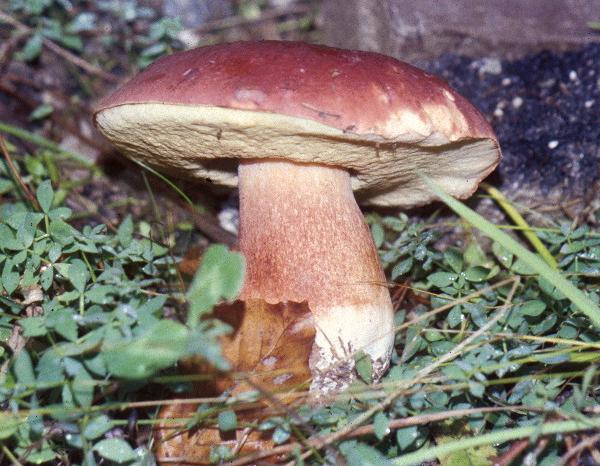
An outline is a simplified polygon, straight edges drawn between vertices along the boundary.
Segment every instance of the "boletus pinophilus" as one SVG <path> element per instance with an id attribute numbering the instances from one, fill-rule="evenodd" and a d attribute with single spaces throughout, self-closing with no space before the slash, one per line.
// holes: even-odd
<path id="1" fill-rule="evenodd" d="M 161 58 L 101 102 L 94 117 L 97 128 L 123 153 L 172 174 L 239 188 L 240 204 L 239 248 L 246 259 L 247 267 L 236 331 L 224 344 L 224 351 L 235 369 L 249 372 L 254 381 L 269 390 L 286 389 L 311 379 L 310 392 L 316 396 L 340 392 L 353 379 L 354 353 L 360 350 L 371 358 L 375 381 L 387 370 L 394 343 L 393 308 L 378 254 L 356 199 L 368 206 L 411 207 L 428 203 L 436 198 L 417 174 L 427 175 L 452 196 L 467 198 L 497 165 L 501 155 L 494 132 L 482 114 L 443 81 L 405 63 L 384 55 L 292 42 L 262 41 L 233 43 L 197 48 Z M 182 436 L 162 443 L 159 455 L 185 457 L 207 455 L 209 443 L 222 441 L 217 430 Z M 181 407 L 163 411 L 163 417 L 181 416 Z M 255 449 L 263 445 L 258 437 L 249 439 Z"/>

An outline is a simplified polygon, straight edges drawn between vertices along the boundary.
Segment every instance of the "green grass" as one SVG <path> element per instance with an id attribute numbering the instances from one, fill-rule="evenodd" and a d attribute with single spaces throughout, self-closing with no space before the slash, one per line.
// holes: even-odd
<path id="1" fill-rule="evenodd" d="M 537 236 L 533 236 L 532 243 L 538 250 L 543 257 L 552 257 L 545 262 L 540 257 L 528 250 L 508 235 L 500 230 L 494 225 L 466 206 L 442 191 L 429 180 L 427 180 L 429 186 L 442 200 L 446 205 L 463 218 L 521 260 L 543 279 L 547 281 L 566 297 L 582 312 L 589 318 L 596 328 L 600 328 L 600 310 L 597 304 L 591 300 L 569 280 L 556 270 L 557 262 L 550 254 Z M 505 205 L 507 204 L 506 198 L 501 197 L 500 202 Z M 518 221 L 517 226 L 528 226 L 522 221 Z M 517 211 L 509 206 L 509 213 Z M 532 232 L 528 231 L 528 237 L 532 237 Z M 512 217 L 522 219 L 513 213 Z M 494 188 L 493 192 L 498 192 Z"/>
<path id="2" fill-rule="evenodd" d="M 425 298 L 422 304 L 401 307 L 397 315 L 397 351 L 390 370 L 378 386 L 358 381 L 330 407 L 301 407 L 296 415 L 282 413 L 253 427 L 271 432 L 279 449 L 315 465 L 328 456 L 314 454 L 326 445 L 338 448 L 351 464 L 410 464 L 441 457 L 445 465 L 465 458 L 485 466 L 514 439 L 534 437 L 550 439 L 539 458 L 550 465 L 565 452 L 563 441 L 555 435 L 594 429 L 598 422 L 588 411 L 598 404 L 596 365 L 600 360 L 597 315 L 600 237 L 586 225 L 575 229 L 563 225 L 542 229 L 528 226 L 556 262 L 558 270 L 468 207 L 438 191 L 438 195 L 467 222 L 495 241 L 492 248 L 482 246 L 475 234 L 441 252 L 434 246 L 444 232 L 433 224 L 415 223 L 405 216 L 369 218 L 384 265 L 396 283 L 408 282 L 412 292 Z M 2 289 L 0 323 L 2 378 L 0 397 L 10 407 L 2 413 L 2 454 L 16 464 L 53 463 L 64 457 L 76 462 L 93 457 L 139 465 L 152 455 L 150 443 L 106 436 L 116 428 L 128 425 L 127 414 L 133 408 L 143 413 L 137 424 L 143 432 L 156 423 L 156 408 L 170 396 L 167 387 L 183 395 L 193 381 L 205 380 L 208 374 L 185 376 L 175 373 L 174 362 L 192 353 L 226 369 L 216 338 L 228 329 L 207 314 L 219 299 L 234 299 L 244 270 L 237 255 L 220 246 L 206 254 L 204 265 L 188 291 L 173 269 L 178 259 L 159 237 L 150 236 L 144 220 L 126 216 L 113 232 L 102 226 L 71 225 L 72 212 L 63 205 L 66 198 L 55 196 L 67 182 L 59 165 L 54 184 L 48 181 L 47 151 L 57 150 L 45 142 L 39 153 L 28 154 L 18 147 L 23 135 L 13 131 L 12 159 L 19 172 L 15 175 L 4 161 L 0 166 L 0 180 L 4 201 L 0 210 L 0 285 Z M 204 415 L 178 420 L 200 426 L 218 424 L 224 429 L 254 426 L 231 414 L 262 396 L 257 392 L 244 399 L 201 399 Z M 32 316 L 23 300 L 35 290 L 41 312 Z M 10 338 L 16 326 L 20 327 L 26 345 L 15 352 Z M 211 459 L 230 458 L 231 452 L 218 446 Z M 16 188 L 22 183 L 35 195 L 35 204 Z M 64 426 L 62 435 L 47 436 L 49 425 Z M 562 404 L 556 400 L 566 389 L 570 394 Z M 205 344 L 191 346 L 185 342 L 198 339 Z M 192 311 L 186 322 L 187 301 Z M 164 311 L 179 318 L 165 318 Z"/>

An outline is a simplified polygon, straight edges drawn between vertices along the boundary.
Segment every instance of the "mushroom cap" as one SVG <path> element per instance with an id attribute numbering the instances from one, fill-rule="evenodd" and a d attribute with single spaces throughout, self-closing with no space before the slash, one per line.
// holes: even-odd
<path id="1" fill-rule="evenodd" d="M 230 43 L 193 49 L 161 58 L 102 101 L 96 111 L 95 122 L 100 131 L 127 155 L 181 176 L 200 178 L 228 186 L 237 186 L 237 166 L 239 159 L 285 159 L 293 162 L 345 167 L 351 174 L 353 187 L 359 201 L 372 205 L 409 207 L 426 203 L 436 198 L 418 176 L 419 172 L 429 176 L 449 193 L 458 197 L 468 197 L 500 161 L 500 152 L 495 134 L 483 115 L 443 81 L 396 59 L 376 53 L 346 50 L 295 42 L 260 41 Z"/>

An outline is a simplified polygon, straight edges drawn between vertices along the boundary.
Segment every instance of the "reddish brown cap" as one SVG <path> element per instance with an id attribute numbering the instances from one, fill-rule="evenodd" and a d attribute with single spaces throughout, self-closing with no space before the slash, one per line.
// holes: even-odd
<path id="1" fill-rule="evenodd" d="M 344 50 L 295 42 L 262 41 L 233 43 L 199 48 L 161 58 L 102 102 L 96 113 L 96 125 L 116 145 L 130 155 L 164 168 L 170 168 L 227 185 L 236 184 L 235 161 L 240 158 L 285 158 L 295 162 L 316 163 L 346 167 L 353 174 L 353 186 L 364 201 L 374 204 L 411 206 L 429 201 L 433 197 L 415 174 L 419 170 L 431 176 L 451 194 L 463 197 L 473 192 L 479 181 L 495 168 L 501 158 L 494 132 L 480 112 L 441 80 L 393 58 L 374 53 Z"/>

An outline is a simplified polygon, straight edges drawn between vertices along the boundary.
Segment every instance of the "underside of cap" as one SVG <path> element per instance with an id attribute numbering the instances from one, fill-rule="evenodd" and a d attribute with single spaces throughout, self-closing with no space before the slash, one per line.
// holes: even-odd
<path id="1" fill-rule="evenodd" d="M 237 167 L 239 159 L 284 159 L 298 163 L 318 164 L 346 168 L 350 173 L 357 198 L 366 205 L 411 207 L 431 202 L 435 197 L 419 177 L 420 172 L 431 178 L 447 192 L 457 197 L 467 197 L 475 191 L 479 182 L 495 169 L 500 155 L 496 140 L 488 137 L 449 139 L 447 135 L 423 126 L 417 115 L 406 112 L 398 114 L 393 124 L 396 137 L 388 138 L 373 134 L 359 134 L 337 128 L 309 119 L 267 112 L 225 108 L 214 106 L 155 103 L 130 103 L 102 109 L 96 115 L 96 125 L 119 149 L 131 157 L 172 173 L 228 186 L 237 186 Z"/>

